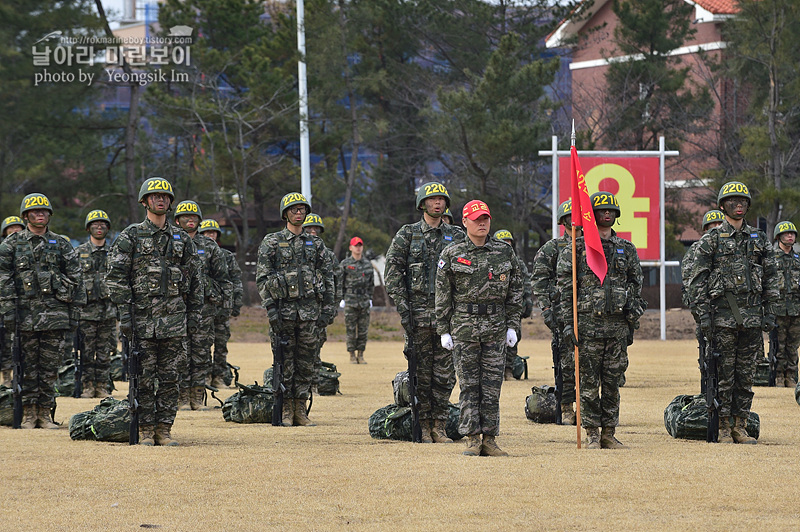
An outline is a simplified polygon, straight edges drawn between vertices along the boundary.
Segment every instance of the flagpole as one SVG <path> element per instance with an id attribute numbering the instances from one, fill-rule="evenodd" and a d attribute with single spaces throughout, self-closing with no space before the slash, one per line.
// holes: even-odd
<path id="1" fill-rule="evenodd" d="M 572 229 L 572 245 L 571 249 L 572 263 L 572 289 L 573 330 L 576 341 L 578 338 L 578 324 L 577 301 L 577 267 L 576 244 L 576 227 L 573 222 L 571 229 Z M 579 349 L 575 344 L 574 349 L 576 412 L 577 449 L 581 449 L 581 421 L 580 398 L 580 388 Z M 575 146 L 576 138 L 574 119 L 572 120 L 571 147 Z M 572 175 L 572 180 L 576 177 Z M 575 202 L 575 197 L 572 201 Z"/>

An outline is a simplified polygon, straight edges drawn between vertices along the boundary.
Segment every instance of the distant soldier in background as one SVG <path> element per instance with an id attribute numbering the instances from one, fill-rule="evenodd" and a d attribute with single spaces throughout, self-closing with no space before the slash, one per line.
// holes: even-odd
<path id="1" fill-rule="evenodd" d="M 416 223 L 403 225 L 395 235 L 386 254 L 385 284 L 388 293 L 393 299 L 408 341 L 412 341 L 418 358 L 418 378 L 417 393 L 419 401 L 419 416 L 423 443 L 443 443 L 452 442 L 446 435 L 445 428 L 449 415 L 449 399 L 455 384 L 455 376 L 452 354 L 441 346 L 440 337 L 436 330 L 437 320 L 435 305 L 436 271 L 440 253 L 446 246 L 463 241 L 466 236 L 460 227 L 442 223 L 442 215 L 450 205 L 450 197 L 445 187 L 441 183 L 431 182 L 421 186 L 416 196 L 417 209 L 422 211 L 422 219 Z"/>
<path id="2" fill-rule="evenodd" d="M 243 290 L 242 273 L 234 253 L 220 246 L 219 248 L 222 252 L 225 259 L 232 288 L 232 293 L 224 296 L 232 301 L 229 309 L 226 305 L 218 306 L 214 319 L 213 360 L 212 364 L 211 387 L 221 388 L 232 383 L 226 379 L 229 374 L 227 361 L 228 349 L 227 343 L 231 335 L 230 318 L 238 316 L 243 305 Z M 210 238 L 219 244 L 221 230 L 217 220 L 207 219 L 201 222 L 198 232 Z"/>
<path id="3" fill-rule="evenodd" d="M 531 317 L 533 306 L 531 280 L 530 274 L 521 256 L 515 254 L 518 265 L 523 281 L 523 308 L 521 318 L 525 319 Z M 506 350 L 506 361 L 504 373 L 504 380 L 509 380 L 513 379 L 513 364 L 518 352 L 518 344 L 522 337 L 521 325 L 516 331 L 518 342 L 513 346 L 508 346 Z M 494 233 L 494 238 L 508 242 L 515 251 L 513 235 L 509 230 L 500 230 Z"/>
<path id="4" fill-rule="evenodd" d="M 442 216 L 442 220 L 446 223 L 451 225 L 455 222 L 454 221 L 452 214 L 449 207 L 443 212 Z"/>
<path id="5" fill-rule="evenodd" d="M 797 228 L 790 220 L 777 223 L 774 229 L 774 239 L 777 245 L 775 251 L 776 264 L 778 271 L 778 288 L 780 295 L 775 305 L 776 311 L 778 349 L 776 354 L 775 369 L 776 376 L 775 385 L 795 388 L 798 368 L 798 346 L 800 346 L 800 257 L 793 249 L 797 235 Z"/>
<path id="6" fill-rule="evenodd" d="M 367 340 L 374 285 L 374 272 L 371 262 L 363 256 L 364 245 L 360 236 L 351 238 L 349 248 L 351 255 L 343 260 L 339 266 L 340 274 L 342 281 L 342 297 L 339 307 L 344 309 L 345 315 L 347 342 L 347 350 L 350 355 L 350 363 L 366 364 L 363 355 Z"/>
<path id="7" fill-rule="evenodd" d="M 22 383 L 23 428 L 59 428 L 52 420 L 51 412 L 55 407 L 55 382 L 64 347 L 64 332 L 77 326 L 79 307 L 86 303 L 77 253 L 67 239 L 52 232 L 48 227 L 53 210 L 49 199 L 40 192 L 24 196 L 20 208 L 20 217 L 26 222 L 26 228 L 6 237 L 0 245 L 0 308 L 7 330 L 13 331 L 18 320 L 24 367 Z"/>
<path id="8" fill-rule="evenodd" d="M 5 330 L 5 336 L 0 341 L 2 344 L 0 354 L 0 384 L 11 387 L 12 383 L 12 355 L 11 351 L 13 335 L 13 331 Z M 25 228 L 25 224 L 21 218 L 17 216 L 9 216 L 4 219 L 0 228 L 0 242 L 10 234 L 21 231 Z"/>
<path id="9" fill-rule="evenodd" d="M 111 354 L 116 351 L 116 309 L 111 300 L 105 278 L 108 268 L 108 255 L 111 245 L 107 245 L 106 238 L 112 223 L 104 210 L 92 210 L 86 215 L 85 226 L 90 240 L 77 247 L 87 299 L 87 305 L 80 310 L 80 333 L 83 338 L 82 364 L 81 379 L 82 393 L 81 397 L 88 398 L 94 397 L 103 398 L 110 396 L 111 379 L 110 374 Z"/>
<path id="10" fill-rule="evenodd" d="M 559 354 L 562 378 L 561 412 L 563 425 L 576 425 L 576 416 L 572 406 L 575 401 L 575 379 L 574 346 L 561 337 L 564 326 L 559 314 L 560 296 L 557 284 L 557 261 L 562 250 L 571 247 L 571 199 L 560 203 L 557 213 L 558 223 L 567 229 L 562 237 L 556 236 L 541 246 L 534 259 L 531 286 L 542 312 L 544 322 L 554 337 L 558 337 Z M 579 238 L 582 233 L 582 228 L 577 228 L 576 234 Z M 563 303 L 571 307 L 571 301 Z"/>
<path id="11" fill-rule="evenodd" d="M 199 226 L 202 219 L 202 213 L 198 204 L 190 199 L 177 204 L 175 211 L 175 222 L 193 239 L 201 265 L 200 269 L 204 296 L 204 303 L 200 312 L 196 315 L 187 316 L 187 320 L 196 321 L 197 331 L 188 335 L 187 340 L 188 347 L 186 365 L 183 370 L 180 384 L 181 404 L 182 409 L 187 398 L 190 410 L 208 410 L 204 404 L 206 384 L 210 384 L 212 371 L 212 360 L 211 349 L 214 339 L 214 321 L 219 309 L 223 309 L 230 313 L 231 303 L 232 285 L 229 279 L 227 260 L 215 240 L 198 232 Z"/>

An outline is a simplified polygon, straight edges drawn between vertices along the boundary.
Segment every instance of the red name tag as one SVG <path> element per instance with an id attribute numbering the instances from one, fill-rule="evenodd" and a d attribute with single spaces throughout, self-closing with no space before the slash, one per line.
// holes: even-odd
<path id="1" fill-rule="evenodd" d="M 467 265 L 471 265 L 471 261 L 467 259 L 462 257 L 458 257 L 457 260 L 457 262 Z"/>
<path id="2" fill-rule="evenodd" d="M 355 266 L 351 265 L 347 267 L 348 269 L 355 270 L 356 268 Z"/>

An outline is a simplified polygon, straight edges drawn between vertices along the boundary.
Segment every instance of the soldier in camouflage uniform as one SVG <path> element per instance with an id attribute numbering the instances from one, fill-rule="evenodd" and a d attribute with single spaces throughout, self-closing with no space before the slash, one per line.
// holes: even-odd
<path id="1" fill-rule="evenodd" d="M 454 221 L 452 214 L 452 213 L 448 207 L 441 216 L 443 221 L 448 224 L 452 225 Z"/>
<path id="2" fill-rule="evenodd" d="M 449 414 L 449 399 L 455 384 L 455 376 L 452 354 L 441 346 L 440 337 L 436 330 L 437 318 L 435 312 L 435 279 L 440 252 L 449 244 L 461 242 L 466 238 L 462 229 L 442 222 L 442 214 L 450 205 L 450 198 L 443 184 L 432 182 L 421 185 L 416 197 L 417 209 L 423 211 L 422 220 L 402 226 L 394 236 L 386 255 L 385 283 L 387 291 L 394 301 L 408 341 L 412 340 L 417 356 L 417 394 L 419 401 L 419 414 L 423 443 L 442 443 L 453 442 L 446 436 L 445 427 Z"/>
<path id="3" fill-rule="evenodd" d="M 130 340 L 135 326 L 137 347 L 140 354 L 141 377 L 139 383 L 139 445 L 179 445 L 170 435 L 178 404 L 180 370 L 186 365 L 186 335 L 198 332 L 198 317 L 202 311 L 204 293 L 201 265 L 194 242 L 185 231 L 169 223 L 167 216 L 174 198 L 171 184 L 163 178 L 153 177 L 144 181 L 139 190 L 139 202 L 148 210 L 144 222 L 130 225 L 119 235 L 112 246 L 109 258 L 109 269 L 106 280 L 112 301 L 117 305 L 120 317 L 120 331 Z"/>
<path id="4" fill-rule="evenodd" d="M 617 449 L 624 447 L 615 437 L 615 429 L 619 422 L 620 379 L 627 368 L 627 346 L 633 342 L 633 333 L 647 303 L 641 298 L 643 276 L 636 248 L 632 243 L 617 236 L 612 227 L 621 212 L 616 196 L 607 192 L 597 192 L 590 197 L 608 269 L 603 283 L 587 265 L 585 238 L 576 239 L 578 335 L 580 362 L 580 392 L 581 424 L 586 430 L 589 448 Z M 569 344 L 576 345 L 571 301 L 573 296 L 572 253 L 569 247 L 561 251 L 557 265 L 558 287 L 561 303 L 558 308 L 560 320 L 564 325 L 562 338 Z"/>
<path id="5" fill-rule="evenodd" d="M 0 246 L 0 311 L 3 315 L 6 330 L 13 331 L 18 320 L 24 371 L 21 385 L 23 413 L 22 428 L 59 428 L 52 420 L 51 412 L 55 407 L 55 382 L 64 344 L 65 331 L 78 326 L 79 307 L 86 303 L 77 253 L 67 239 L 52 232 L 48 226 L 53 210 L 47 197 L 39 192 L 24 196 L 20 208 L 20 217 L 26 222 L 26 228 L 5 238 Z"/>
<path id="6" fill-rule="evenodd" d="M 752 387 L 757 357 L 764 357 L 762 331 L 768 331 L 776 326 L 776 304 L 779 298 L 779 276 L 773 251 L 767 235 L 743 220 L 752 200 L 747 186 L 739 181 L 724 184 L 718 195 L 718 206 L 725 216 L 724 224 L 704 234 L 697 248 L 689 288 L 689 296 L 694 302 L 704 336 L 709 339 L 721 356 L 718 364 L 719 442 L 756 444 L 756 440 L 747 433 L 746 422 L 749 416 L 753 396 Z M 734 427 L 730 426 L 730 416 L 735 416 Z"/>
<path id="7" fill-rule="evenodd" d="M 230 385 L 232 377 L 228 368 L 227 359 L 228 350 L 227 343 L 231 335 L 230 318 L 238 316 L 243 305 L 243 290 L 242 273 L 234 253 L 220 246 L 221 251 L 225 259 L 232 288 L 230 299 L 231 304 L 229 309 L 226 305 L 218 306 L 214 319 L 213 357 L 211 383 L 211 387 L 220 388 Z M 206 219 L 201 222 L 198 232 L 210 238 L 218 244 L 221 233 L 220 225 L 213 219 Z"/>
<path id="8" fill-rule="evenodd" d="M 469 456 L 508 456 L 506 452 L 500 449 L 495 440 L 499 430 L 499 400 L 506 358 L 506 347 L 515 347 L 523 308 L 523 279 L 518 260 L 512 248 L 507 242 L 490 237 L 491 216 L 487 205 L 479 200 L 472 200 L 463 207 L 462 222 L 466 229 L 467 239 L 444 249 L 441 254 L 436 279 L 436 303 L 437 331 L 441 338 L 441 346 L 453 352 L 453 359 L 461 390 L 459 399 L 460 409 L 459 432 L 467 437 L 466 450 L 462 453 Z"/>
<path id="9" fill-rule="evenodd" d="M 564 326 L 559 320 L 559 314 L 558 310 L 560 299 L 557 287 L 557 264 L 560 252 L 564 249 L 571 247 L 571 200 L 566 200 L 559 205 L 557 215 L 559 224 L 565 227 L 565 232 L 563 236 L 553 238 L 541 246 L 534 259 L 531 285 L 533 293 L 537 298 L 545 324 L 550 330 L 553 337 L 557 337 L 562 378 L 561 405 L 561 420 L 563 425 L 576 425 L 576 418 L 573 406 L 575 399 L 575 383 L 574 346 L 560 338 Z M 576 234 L 579 238 L 583 229 L 577 228 Z"/>
<path id="10" fill-rule="evenodd" d="M 362 256 L 364 247 L 362 238 L 356 236 L 351 238 L 349 248 L 351 255 L 343 260 L 339 266 L 342 283 L 342 295 L 339 307 L 345 310 L 345 317 L 347 340 L 347 350 L 350 355 L 350 363 L 366 364 L 363 354 L 367 340 L 374 285 L 374 272 L 371 262 Z"/>
<path id="11" fill-rule="evenodd" d="M 5 330 L 5 336 L 0 341 L 0 384 L 10 387 L 12 386 L 12 357 L 11 350 L 13 335 L 13 331 Z M 17 216 L 9 216 L 4 219 L 0 228 L 0 242 L 10 234 L 21 231 L 25 228 L 25 224 L 21 218 Z"/>
<path id="12" fill-rule="evenodd" d="M 523 308 L 521 316 L 523 319 L 531 317 L 533 306 L 531 280 L 530 274 L 521 256 L 517 255 L 518 266 L 523 279 Z M 506 350 L 506 359 L 504 375 L 504 380 L 509 380 L 513 379 L 513 367 L 518 351 L 518 343 L 513 346 L 509 346 Z M 494 238 L 508 242 L 514 250 L 514 241 L 512 233 L 507 230 L 500 230 L 494 233 Z M 521 326 L 516 331 L 518 340 L 521 340 Z"/>
<path id="13" fill-rule="evenodd" d="M 306 404 L 312 384 L 315 354 L 318 346 L 318 336 L 329 324 L 335 311 L 333 266 L 322 239 L 303 231 L 303 223 L 312 206 L 301 193 L 289 193 L 282 198 L 280 204 L 281 217 L 286 221 L 286 227 L 281 231 L 266 235 L 259 247 L 256 277 L 256 283 L 269 319 L 273 351 L 280 335 L 288 340 L 285 352 L 283 381 L 285 388 L 282 416 L 282 425 L 314 426 L 307 414 Z"/>
<path id="14" fill-rule="evenodd" d="M 82 397 L 86 398 L 97 397 L 102 398 L 109 397 L 111 382 L 110 373 L 111 354 L 116 351 L 116 309 L 111 301 L 105 278 L 108 267 L 108 253 L 111 245 L 106 245 L 106 236 L 111 227 L 111 222 L 106 212 L 102 210 L 93 210 L 88 213 L 85 220 L 85 227 L 90 236 L 88 241 L 77 247 L 88 304 L 80 311 L 80 328 L 84 346 L 82 353 Z"/>
<path id="15" fill-rule="evenodd" d="M 314 367 L 312 381 L 312 390 L 314 394 L 318 393 L 318 388 L 320 376 L 321 362 L 321 348 L 327 340 L 327 326 L 318 332 L 318 342 L 314 358 Z M 303 230 L 312 235 L 319 237 L 324 233 L 325 228 L 323 220 L 317 214 L 311 213 L 306 216 L 303 225 Z M 339 262 L 334 253 L 326 246 L 326 254 L 334 267 L 334 301 L 341 299 L 341 275 L 338 266 Z M 334 308 L 334 312 L 328 324 L 329 326 L 333 321 L 338 313 Z"/>
<path id="16" fill-rule="evenodd" d="M 797 234 L 796 226 L 790 221 L 783 221 L 776 224 L 774 231 L 774 239 L 777 243 L 775 251 L 776 266 L 778 270 L 778 287 L 780 296 L 776 304 L 778 350 L 776 356 L 776 386 L 784 386 L 793 388 L 797 385 L 796 378 L 798 367 L 798 346 L 800 346 L 800 257 L 793 249 Z"/>
<path id="17" fill-rule="evenodd" d="M 192 238 L 201 262 L 201 276 L 204 293 L 204 303 L 199 315 L 193 316 L 197 321 L 197 332 L 187 336 L 187 356 L 186 365 L 182 372 L 179 389 L 179 408 L 184 409 L 187 401 L 190 410 L 209 410 L 205 403 L 205 385 L 210 384 L 212 371 L 212 358 L 211 349 L 214 339 L 214 320 L 220 308 L 229 313 L 231 308 L 232 284 L 229 279 L 227 261 L 215 240 L 198 232 L 202 217 L 201 209 L 195 201 L 185 200 L 177 204 L 175 210 L 175 222 Z"/>

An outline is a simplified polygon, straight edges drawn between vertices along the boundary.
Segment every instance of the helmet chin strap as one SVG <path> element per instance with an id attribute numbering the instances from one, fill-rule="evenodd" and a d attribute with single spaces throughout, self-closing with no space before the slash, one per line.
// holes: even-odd
<path id="1" fill-rule="evenodd" d="M 428 216 L 435 218 L 440 218 L 443 214 L 443 212 L 435 213 L 431 213 L 426 207 L 425 209 L 425 213 L 429 215 Z"/>

